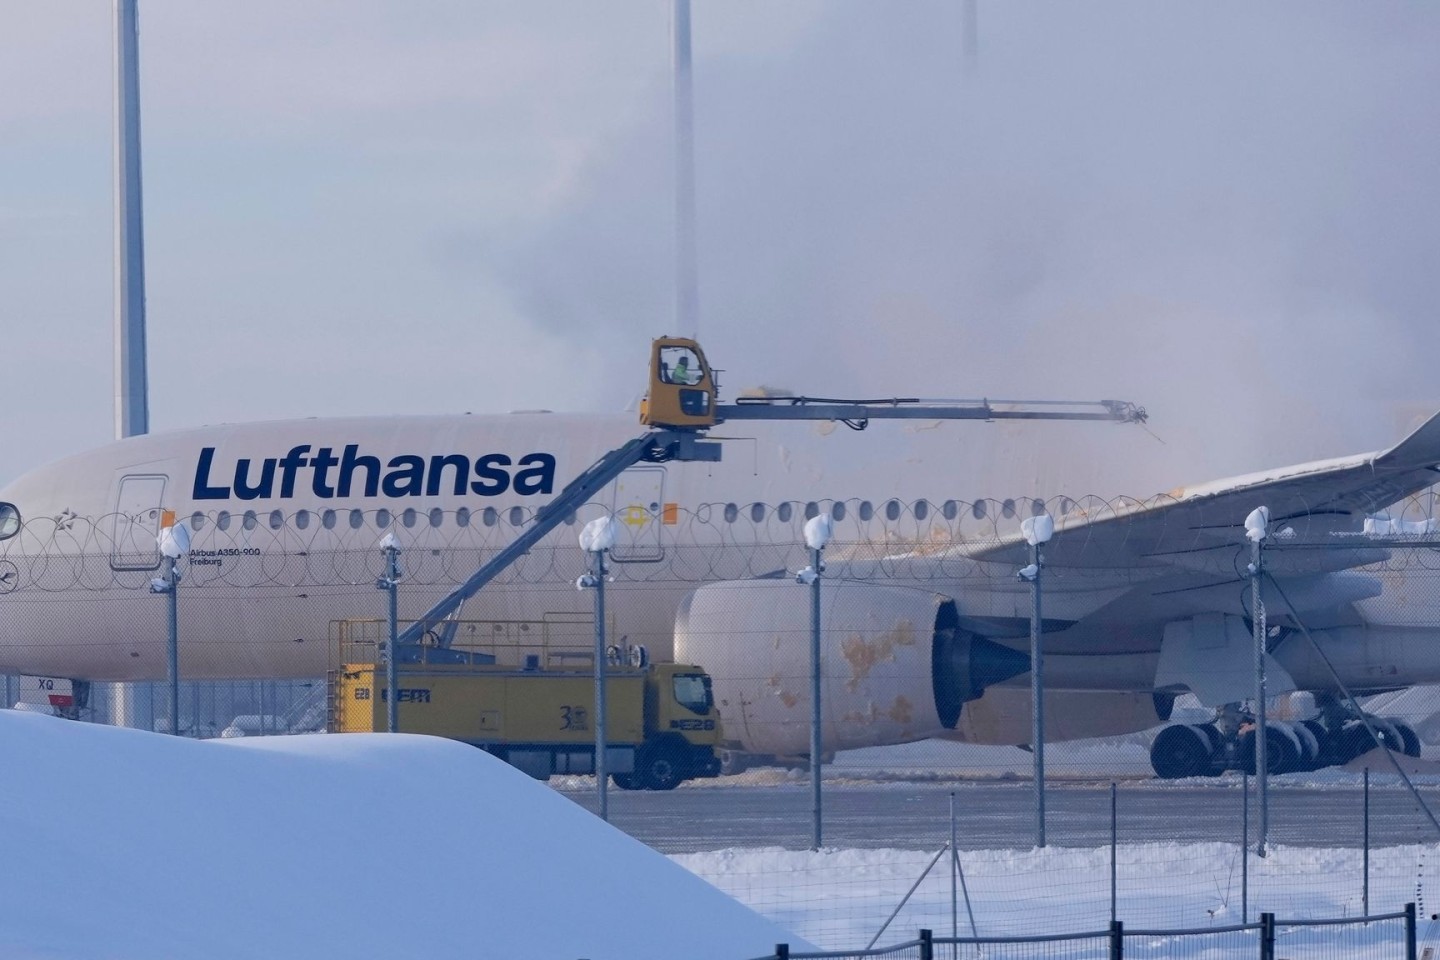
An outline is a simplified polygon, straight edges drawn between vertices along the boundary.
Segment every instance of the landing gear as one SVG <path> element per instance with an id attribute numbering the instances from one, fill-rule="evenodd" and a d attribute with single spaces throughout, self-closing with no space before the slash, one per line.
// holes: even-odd
<path id="1" fill-rule="evenodd" d="M 1363 720 L 1341 707 L 1333 698 L 1323 697 L 1320 717 L 1295 723 L 1277 721 L 1267 724 L 1266 759 L 1269 773 L 1304 772 L 1347 763 L 1377 747 L 1377 741 L 1395 753 L 1413 757 L 1421 756 L 1421 740 L 1414 729 L 1402 721 L 1367 714 Z M 1218 775 L 1228 770 L 1239 770 L 1252 774 L 1256 773 L 1255 727 L 1253 718 L 1233 704 L 1221 710 L 1214 722 L 1206 724 L 1175 724 L 1162 729 L 1151 745 L 1150 759 L 1156 776 L 1165 779 Z"/>
<path id="2" fill-rule="evenodd" d="M 1223 739 L 1220 731 L 1213 724 L 1195 725 L 1177 724 L 1164 728 L 1156 738 L 1151 748 L 1151 762 L 1157 776 L 1164 779 L 1173 779 L 1212 775 L 1220 771 L 1213 769 Z"/>

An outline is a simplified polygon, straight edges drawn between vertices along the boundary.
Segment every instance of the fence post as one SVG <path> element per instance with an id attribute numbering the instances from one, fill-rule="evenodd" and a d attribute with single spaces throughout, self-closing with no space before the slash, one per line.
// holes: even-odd
<path id="1" fill-rule="evenodd" d="M 1413 901 L 1405 905 L 1404 911 L 1406 960 L 1416 960 L 1417 952 L 1416 917 L 1416 905 Z"/>
<path id="2" fill-rule="evenodd" d="M 1275 960 L 1275 919 L 1273 913 L 1263 912 L 1260 915 L 1261 932 L 1260 941 L 1260 960 Z"/>
<path id="3" fill-rule="evenodd" d="M 1370 915 L 1369 894 L 1370 854 L 1370 769 L 1367 765 L 1364 769 L 1363 792 L 1363 842 L 1362 895 L 1362 909 L 1365 916 Z"/>
<path id="4" fill-rule="evenodd" d="M 933 934 L 931 930 L 922 928 L 919 932 L 920 952 L 919 954 L 920 960 L 934 960 Z"/>
<path id="5" fill-rule="evenodd" d="M 1123 960 L 1124 939 L 1123 922 L 1116 920 L 1111 920 L 1109 930 L 1109 960 Z"/>
<path id="6" fill-rule="evenodd" d="M 775 948 L 775 960 L 789 960 L 790 954 L 789 945 L 786 943 L 778 943 Z"/>
<path id="7" fill-rule="evenodd" d="M 1110 919 L 1113 923 L 1117 918 L 1117 860 L 1118 826 L 1117 791 L 1116 783 L 1112 781 L 1110 785 L 1110 806 L 1111 820 L 1110 843 Z"/>

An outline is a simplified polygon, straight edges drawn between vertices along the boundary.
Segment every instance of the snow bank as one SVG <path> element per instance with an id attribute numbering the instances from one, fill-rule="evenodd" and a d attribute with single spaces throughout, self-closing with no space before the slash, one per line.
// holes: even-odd
<path id="1" fill-rule="evenodd" d="M 673 859 L 825 949 L 847 949 L 869 942 L 932 861 L 934 851 L 829 849 L 811 852 L 759 847 L 677 855 Z M 1109 850 L 1050 847 L 1044 849 L 962 851 L 961 858 L 977 931 L 982 937 L 1103 930 L 1109 921 Z M 1215 927 L 1241 922 L 1241 863 L 1236 845 L 1213 843 L 1124 844 L 1118 848 L 1118 917 L 1133 929 Z M 1266 858 L 1249 857 L 1249 920 L 1264 909 L 1288 920 L 1357 916 L 1362 906 L 1362 851 L 1274 846 Z M 1440 851 L 1429 845 L 1384 848 L 1371 851 L 1371 912 L 1398 912 L 1408 900 L 1417 902 L 1423 915 L 1435 896 L 1429 877 Z M 942 860 L 920 885 L 878 945 L 911 939 L 921 927 L 948 936 L 953 923 L 962 936 L 969 934 L 969 915 L 962 899 L 953 915 L 948 863 Z M 1321 944 L 1318 956 L 1396 957 L 1402 926 L 1393 921 L 1358 931 L 1349 927 L 1282 931 L 1283 941 Z M 1440 924 L 1420 928 L 1427 944 L 1440 937 Z M 1216 957 L 1255 957 L 1253 949 L 1205 954 Z"/>
<path id="2" fill-rule="evenodd" d="M 445 740 L 401 734 L 256 738 L 200 742 L 0 710 L 0 755 L 6 777 L 0 824 L 10 868 L 0 879 L 0 956 L 20 958 L 255 958 L 532 957 L 597 960 L 684 957 L 727 960 L 764 954 L 775 942 L 800 940 L 545 786 L 477 750 Z"/>

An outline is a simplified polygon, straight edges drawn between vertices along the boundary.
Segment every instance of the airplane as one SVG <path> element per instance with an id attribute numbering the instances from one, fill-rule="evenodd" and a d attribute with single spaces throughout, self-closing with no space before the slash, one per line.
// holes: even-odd
<path id="1" fill-rule="evenodd" d="M 1293 767 L 1341 762 L 1365 748 L 1325 666 L 1296 630 L 1303 622 L 1357 695 L 1440 680 L 1440 611 L 1405 596 L 1402 571 L 1375 569 L 1389 554 L 1363 537 L 1367 518 L 1440 480 L 1440 414 L 1391 449 L 1171 490 L 1161 497 L 1097 500 L 1086 492 L 1134 489 L 1160 472 L 1153 442 L 1141 432 L 1110 426 L 1039 423 L 883 425 L 861 439 L 833 422 L 729 424 L 723 462 L 636 464 L 466 605 L 457 644 L 589 644 L 591 598 L 572 587 L 587 561 L 574 536 L 595 515 L 615 515 L 623 534 L 612 553 L 611 635 L 654 658 L 699 663 L 710 673 L 734 761 L 808 754 L 808 605 L 790 575 L 806 559 L 800 529 L 810 516 L 828 512 L 837 528 L 825 575 L 825 750 L 943 737 L 978 744 L 1027 744 L 1029 733 L 1029 586 L 1014 577 L 1029 555 L 1018 528 L 1025 515 L 1053 513 L 1057 532 L 1045 549 L 1047 741 L 1119 735 L 1166 723 L 1175 695 L 1188 690 L 1217 711 L 1215 723 L 1167 726 L 1151 754 L 1159 776 L 1205 775 L 1245 762 L 1245 703 L 1253 689 L 1243 518 L 1259 504 L 1270 508 L 1277 545 L 1266 565 L 1290 601 L 1270 609 L 1272 691 L 1311 690 L 1323 709 L 1312 722 L 1276 725 L 1278 762 Z M 145 589 L 161 566 L 156 536 L 168 516 L 192 530 L 181 590 L 181 672 L 186 679 L 322 677 L 332 666 L 338 634 L 381 613 L 379 539 L 393 532 L 405 546 L 401 618 L 413 621 L 520 531 L 568 479 L 635 434 L 632 417 L 525 412 L 501 415 L 353 417 L 223 425 L 132 437 L 36 469 L 0 490 L 0 671 L 85 680 L 144 680 L 165 676 L 165 610 Z M 1413 730 L 1398 722 L 1381 727 L 1396 748 L 1419 753 Z"/>

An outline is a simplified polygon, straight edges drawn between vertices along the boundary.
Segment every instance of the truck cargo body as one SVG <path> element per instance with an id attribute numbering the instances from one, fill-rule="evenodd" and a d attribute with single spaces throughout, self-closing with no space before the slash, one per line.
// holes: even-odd
<path id="1" fill-rule="evenodd" d="M 594 679 L 592 671 L 529 669 L 503 665 L 401 664 L 397 688 L 398 731 L 437 736 L 469 743 L 504 759 L 534 777 L 594 773 Z M 643 668 L 606 668 L 606 767 L 622 788 L 670 789 L 687 779 L 717 775 L 720 767 L 714 750 L 721 737 L 719 716 L 714 707 L 709 679 L 699 667 L 660 663 Z M 330 729 L 334 732 L 370 732 L 386 730 L 386 688 L 384 667 L 373 664 L 347 664 L 332 677 Z"/>

